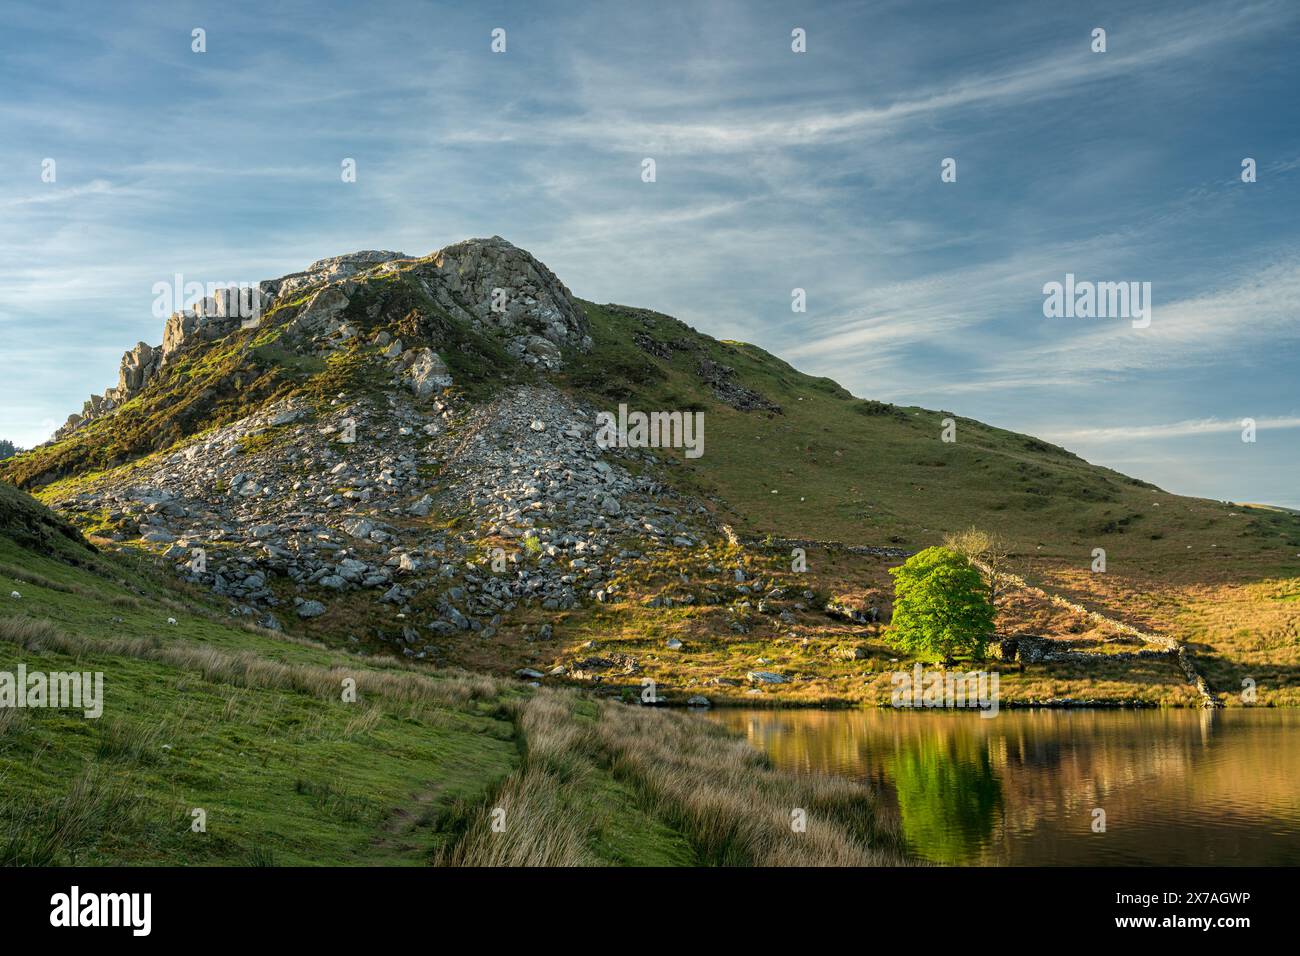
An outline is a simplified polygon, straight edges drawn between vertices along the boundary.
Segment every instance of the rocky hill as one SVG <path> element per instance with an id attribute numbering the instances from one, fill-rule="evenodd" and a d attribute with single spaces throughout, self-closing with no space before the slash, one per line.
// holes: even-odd
<path id="1" fill-rule="evenodd" d="M 861 568 L 855 583 L 815 565 L 800 578 L 790 573 L 789 541 L 818 549 L 834 538 L 881 562 L 971 523 L 1001 531 L 1014 543 L 1021 570 L 1087 562 L 1099 544 L 1129 573 L 1212 565 L 1251 573 L 1287 562 L 1300 544 L 1296 516 L 1183 498 L 1086 462 L 1056 446 L 945 413 L 860 400 L 829 380 L 806 376 L 754 346 L 717 341 L 659 312 L 581 301 L 536 257 L 496 237 L 462 242 L 421 258 L 377 250 L 338 256 L 244 292 L 222 293 L 168 318 L 158 347 L 142 342 L 124 356 L 117 385 L 90 399 L 51 442 L 0 464 L 0 478 L 32 491 L 97 542 L 153 553 L 183 581 L 228 599 L 232 612 L 268 627 L 300 630 L 441 662 L 537 671 L 643 673 L 644 654 L 597 655 L 584 633 L 599 608 L 624 608 L 627 625 L 651 633 L 640 608 L 717 607 L 726 633 L 746 635 L 766 627 L 792 641 L 803 619 L 850 597 L 849 624 L 888 619 L 882 567 Z M 620 408 L 702 417 L 701 455 L 600 441 L 601 415 Z M 958 442 L 941 440 L 946 421 L 956 422 Z M 547 650 L 559 626 L 572 638 Z"/>

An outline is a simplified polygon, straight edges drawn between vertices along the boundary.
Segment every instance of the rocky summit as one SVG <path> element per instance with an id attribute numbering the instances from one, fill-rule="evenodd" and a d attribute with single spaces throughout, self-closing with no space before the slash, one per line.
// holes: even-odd
<path id="1" fill-rule="evenodd" d="M 78 483 L 51 503 L 116 543 L 136 543 L 157 551 L 186 580 L 230 599 L 237 613 L 279 630 L 286 615 L 315 619 L 361 595 L 386 609 L 387 626 L 369 630 L 417 659 L 436 654 L 439 639 L 467 631 L 488 638 L 521 603 L 553 611 L 607 599 L 612 574 L 655 548 L 693 548 L 710 527 L 705 506 L 680 496 L 655 476 L 661 460 L 647 450 L 601 447 L 594 439 L 597 409 L 534 373 L 562 370 L 566 356 L 592 349 L 586 315 L 564 285 L 537 259 L 500 238 L 464 241 L 421 259 L 390 252 L 361 252 L 318 261 L 302 272 L 260 283 L 261 317 L 247 324 L 224 301 L 203 303 L 168 318 L 161 347 L 141 344 L 124 356 L 119 384 L 89 402 L 57 436 L 65 441 L 176 375 L 221 362 L 237 371 L 231 348 L 272 356 L 280 367 L 306 371 L 290 388 L 272 389 L 244 415 L 210 428 L 218 403 L 194 416 L 193 433 L 159 453 Z M 490 358 L 497 345 L 502 364 L 473 368 L 470 377 L 499 385 L 489 394 L 470 399 L 453 369 L 471 357 Z"/>
<path id="2" fill-rule="evenodd" d="M 72 414 L 55 438 L 63 438 L 92 419 L 112 411 L 142 391 L 166 367 L 194 346 L 216 341 L 260 321 L 263 313 L 283 315 L 278 334 L 283 342 L 304 353 L 328 353 L 357 335 L 357 326 L 347 320 L 355 295 L 372 281 L 402 273 L 445 317 L 466 322 L 476 330 L 491 329 L 500 333 L 508 353 L 526 363 L 548 369 L 560 368 L 564 347 L 591 348 L 586 319 L 567 289 L 545 265 L 500 237 L 464 241 L 419 259 L 395 252 L 365 251 L 315 261 L 305 271 L 261 282 L 242 296 L 240 290 L 223 289 L 168 317 L 160 346 L 139 343 L 122 357 L 118 385 L 88 399 L 80 414 Z M 389 344 L 426 397 L 436 387 L 450 385 L 440 358 L 428 351 L 402 348 L 398 342 Z M 364 313 L 373 320 L 378 314 L 378 305 L 369 302 Z"/>

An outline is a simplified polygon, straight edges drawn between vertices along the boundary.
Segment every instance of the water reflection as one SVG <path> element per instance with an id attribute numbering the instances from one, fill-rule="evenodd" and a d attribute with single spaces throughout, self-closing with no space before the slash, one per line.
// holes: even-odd
<path id="1" fill-rule="evenodd" d="M 1004 711 L 992 720 L 967 712 L 879 710 L 849 711 L 718 711 L 709 715 L 746 735 L 780 766 L 806 771 L 823 770 L 854 777 L 873 787 L 897 815 L 909 844 L 919 856 L 939 863 L 975 865 L 1127 864 L 1178 865 L 1294 865 L 1300 862 L 1300 712 L 1271 710 L 1191 711 Z M 1105 810 L 1105 833 L 1092 830 L 1095 809 Z"/>
<path id="2" fill-rule="evenodd" d="M 946 863 L 977 863 L 983 848 L 987 846 L 1001 808 L 1001 785 L 987 750 L 967 739 L 951 738 L 945 741 L 923 740 L 915 747 L 905 748 L 888 759 L 888 776 L 892 781 L 903 827 L 910 845 L 922 848 L 929 859 Z"/>

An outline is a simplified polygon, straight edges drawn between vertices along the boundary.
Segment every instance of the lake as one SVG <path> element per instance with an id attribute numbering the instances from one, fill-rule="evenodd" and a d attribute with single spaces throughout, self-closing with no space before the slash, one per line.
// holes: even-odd
<path id="1" fill-rule="evenodd" d="M 910 848 L 919 856 L 939 863 L 968 865 L 1300 865 L 1300 712 L 1285 710 L 1004 710 L 990 720 L 970 711 L 858 710 L 718 710 L 708 714 L 768 753 L 777 766 L 802 772 L 827 772 L 853 778 L 873 788 L 899 820 Z M 1094 832 L 1095 810 L 1104 810 L 1105 832 Z"/>

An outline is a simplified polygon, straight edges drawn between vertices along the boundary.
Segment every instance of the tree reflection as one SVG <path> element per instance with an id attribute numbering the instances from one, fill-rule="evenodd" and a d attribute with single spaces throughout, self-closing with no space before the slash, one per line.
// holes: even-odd
<path id="1" fill-rule="evenodd" d="M 976 863 L 989 840 L 1002 803 L 1001 783 L 982 740 L 958 737 L 943 739 L 920 737 L 907 742 L 906 749 L 894 756 L 891 769 L 905 837 L 915 852 L 931 861 L 952 864 Z"/>

